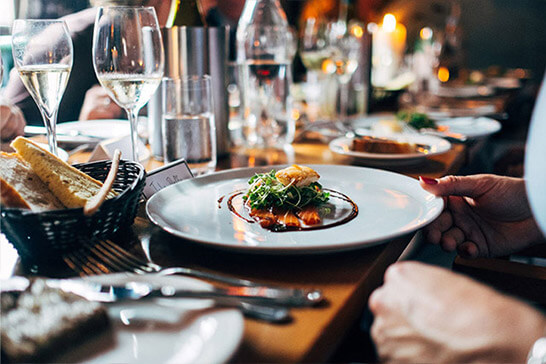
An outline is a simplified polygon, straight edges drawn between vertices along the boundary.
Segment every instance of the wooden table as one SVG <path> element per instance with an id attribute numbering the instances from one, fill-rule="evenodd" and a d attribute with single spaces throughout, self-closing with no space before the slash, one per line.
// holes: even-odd
<path id="1" fill-rule="evenodd" d="M 245 318 L 245 330 L 242 344 L 232 362 L 320 362 L 328 360 L 350 327 L 359 318 L 371 292 L 380 285 L 385 269 L 397 260 L 412 238 L 412 234 L 400 237 L 382 245 L 348 252 L 318 255 L 286 256 L 264 256 L 218 250 L 173 237 L 151 224 L 141 210 L 133 227 L 134 234 L 122 237 L 116 242 L 135 253 L 146 253 L 155 263 L 166 266 L 179 264 L 198 267 L 275 284 L 297 287 L 314 287 L 322 290 L 328 302 L 319 307 L 293 310 L 293 321 L 285 324 L 270 324 Z M 246 151 L 234 149 L 230 156 L 219 161 L 219 169 L 286 163 L 313 164 L 354 164 L 353 160 L 333 154 L 324 144 L 297 144 L 289 151 Z M 449 152 L 429 158 L 426 163 L 420 166 L 406 167 L 398 172 L 414 177 L 420 175 L 435 177 L 456 173 L 465 161 L 465 146 L 455 145 Z M 86 162 L 89 153 L 78 153 L 71 158 L 71 162 Z M 153 160 L 146 163 L 149 170 L 158 167 L 162 163 Z M 2 253 L 10 250 L 2 246 Z"/>

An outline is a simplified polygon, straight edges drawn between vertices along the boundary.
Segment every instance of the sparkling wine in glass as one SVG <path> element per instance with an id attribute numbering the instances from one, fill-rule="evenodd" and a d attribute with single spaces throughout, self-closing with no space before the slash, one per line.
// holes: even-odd
<path id="1" fill-rule="evenodd" d="M 164 59 L 163 44 L 156 14 L 153 7 L 112 6 L 112 7 L 99 7 L 95 21 L 93 41 L 93 63 L 98 80 L 112 98 L 118 105 L 126 110 L 131 128 L 132 152 L 132 159 L 138 162 L 137 123 L 138 113 L 155 92 L 162 79 L 164 67 Z"/>
<path id="2" fill-rule="evenodd" d="M 347 120 L 348 109 L 349 85 L 351 79 L 358 66 L 358 62 L 362 47 L 361 39 L 352 30 L 351 24 L 339 22 L 330 23 L 327 31 L 330 48 L 330 56 L 328 60 L 323 63 L 323 70 L 327 73 L 335 75 L 340 88 L 340 122 L 344 124 Z"/>
<path id="3" fill-rule="evenodd" d="M 57 156 L 56 124 L 59 105 L 67 84 L 73 61 L 73 47 L 67 24 L 62 20 L 18 20 L 13 23 L 12 49 L 15 66 L 18 71 L 22 81 L 40 109 L 47 131 L 49 150 Z"/>
<path id="4" fill-rule="evenodd" d="M 308 72 L 321 72 L 322 68 L 323 62 L 329 58 L 330 54 L 330 50 L 326 32 L 326 23 L 320 19 L 311 17 L 305 20 L 304 26 L 301 33 L 299 50 L 302 61 Z"/>

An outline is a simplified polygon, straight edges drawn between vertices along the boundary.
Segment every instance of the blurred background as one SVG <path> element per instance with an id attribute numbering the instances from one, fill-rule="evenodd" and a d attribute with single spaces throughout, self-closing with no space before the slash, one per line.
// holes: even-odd
<path id="1" fill-rule="evenodd" d="M 332 75 L 330 68 L 332 60 L 324 59 L 319 63 L 307 61 L 305 43 L 310 39 L 313 51 L 317 46 L 317 31 L 322 23 L 343 22 L 349 26 L 351 33 L 362 41 L 363 50 L 357 60 L 358 66 L 349 79 L 348 117 L 355 118 L 378 112 L 420 107 L 425 112 L 441 110 L 446 104 L 453 109 L 458 109 L 447 101 L 450 96 L 461 104 L 461 96 L 449 93 L 477 91 L 477 97 L 469 97 L 459 109 L 469 109 L 483 104 L 492 105 L 497 109 L 489 113 L 502 123 L 502 131 L 494 136 L 488 156 L 494 155 L 488 166 L 480 165 L 469 168 L 468 173 L 475 170 L 505 172 L 495 168 L 496 161 L 514 158 L 519 163 L 531 113 L 546 66 L 546 0 L 416 0 L 412 1 L 392 0 L 280 0 L 295 38 L 295 54 L 292 65 L 294 83 L 292 93 L 295 103 L 294 115 L 298 126 L 324 118 L 332 118 L 339 114 L 340 85 L 323 74 Z M 77 12 L 97 4 L 124 2 L 113 0 L 98 0 L 91 3 L 87 0 L 2 0 L 2 11 L 0 15 L 0 47 L 5 67 L 2 86 L 7 84 L 12 66 L 10 29 L 14 18 L 56 18 Z M 231 29 L 229 61 L 235 63 L 235 32 L 245 0 L 187 0 L 186 3 L 196 3 L 204 21 L 208 26 L 229 25 Z M 230 130 L 237 130 L 237 107 L 239 103 L 236 77 L 229 74 L 230 116 Z M 74 120 L 74 115 L 64 111 L 61 103 L 60 122 Z M 236 132 L 232 137 L 232 142 L 237 143 Z M 27 117 L 27 124 L 35 121 Z"/>

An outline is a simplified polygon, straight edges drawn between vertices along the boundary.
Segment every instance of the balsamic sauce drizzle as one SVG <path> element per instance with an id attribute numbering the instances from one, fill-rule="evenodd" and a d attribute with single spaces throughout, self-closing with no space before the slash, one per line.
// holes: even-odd
<path id="1" fill-rule="evenodd" d="M 325 229 L 345 224 L 355 218 L 358 214 L 358 207 L 355 202 L 351 200 L 348 196 L 338 191 L 330 189 L 323 189 L 326 191 L 330 192 L 330 197 L 339 199 L 349 203 L 353 210 L 345 217 L 343 219 L 326 224 L 321 225 L 309 226 L 291 227 L 275 225 L 265 229 L 275 232 L 300 231 L 307 231 Z M 227 205 L 230 212 L 248 223 L 257 223 L 254 219 L 247 218 L 237 211 L 233 205 L 233 199 L 238 196 L 243 194 L 246 191 L 233 191 L 230 195 L 227 201 Z M 219 198 L 218 203 L 219 209 L 225 195 Z"/>

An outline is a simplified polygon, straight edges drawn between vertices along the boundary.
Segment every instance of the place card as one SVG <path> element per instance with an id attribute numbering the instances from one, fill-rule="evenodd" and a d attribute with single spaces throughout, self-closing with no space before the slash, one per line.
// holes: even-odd
<path id="1" fill-rule="evenodd" d="M 132 151 L 132 144 L 130 135 L 119 138 L 106 140 L 98 144 L 93 151 L 89 159 L 89 162 L 112 159 L 115 150 L 118 149 L 121 151 L 122 159 L 131 159 Z M 143 162 L 150 157 L 150 153 L 145 144 L 137 137 L 137 147 L 139 151 L 140 162 Z"/>
<path id="2" fill-rule="evenodd" d="M 148 199 L 155 193 L 168 186 L 183 180 L 189 179 L 194 177 L 189 167 L 184 159 L 181 159 L 165 165 L 152 171 L 147 173 L 145 186 L 143 192 L 144 197 Z"/>

